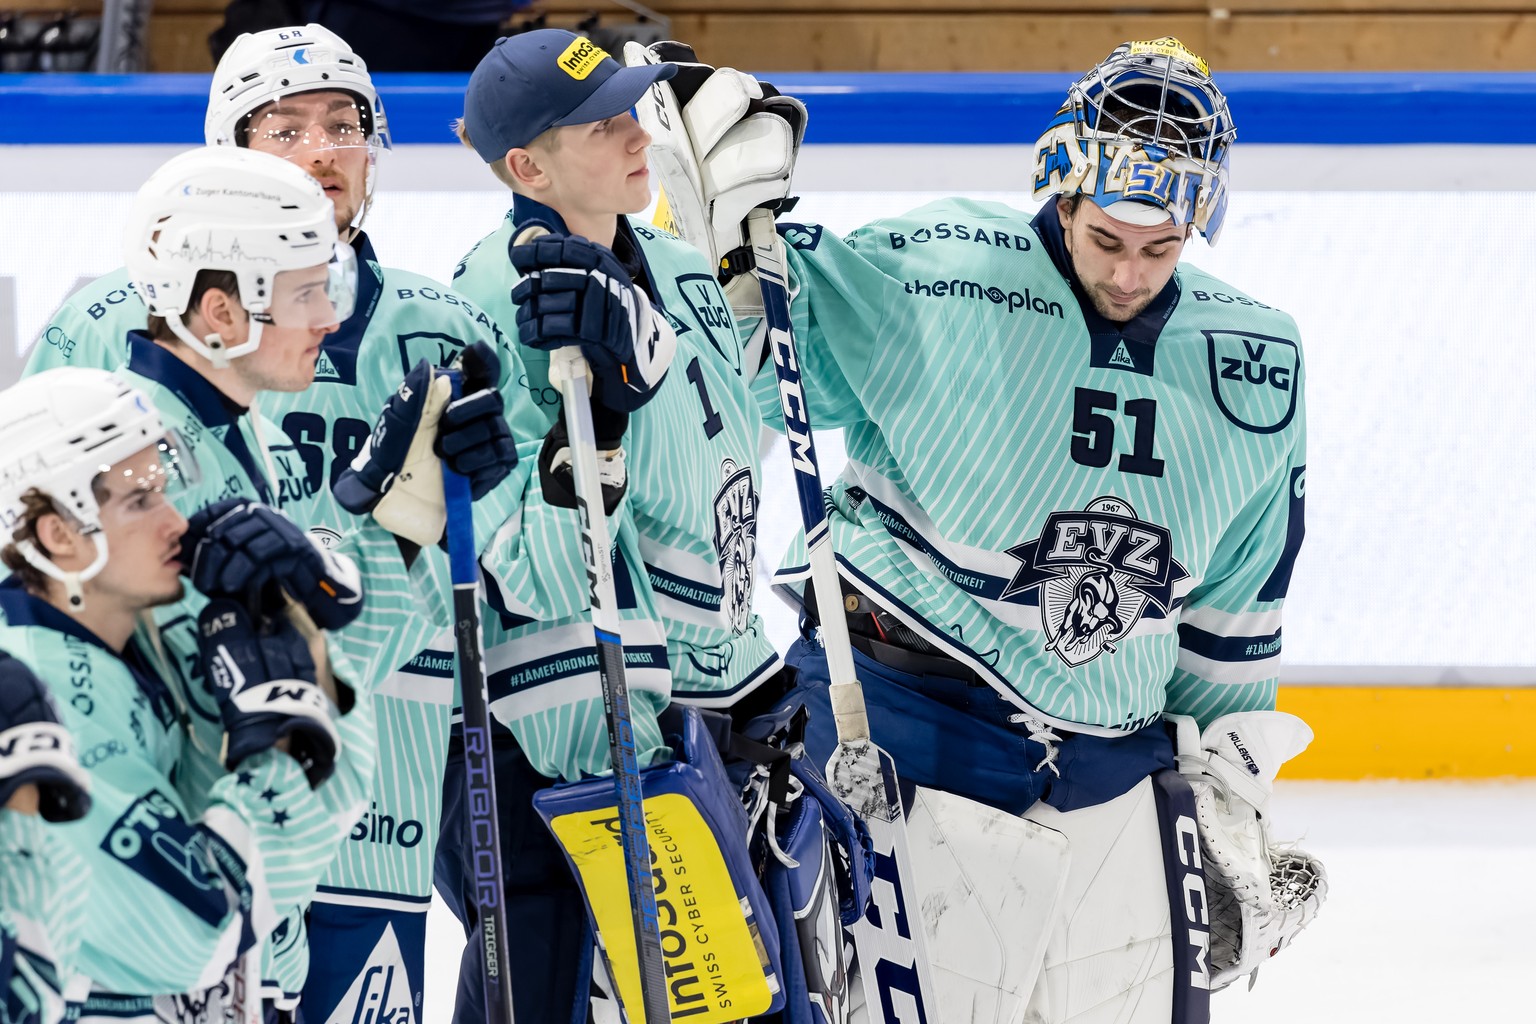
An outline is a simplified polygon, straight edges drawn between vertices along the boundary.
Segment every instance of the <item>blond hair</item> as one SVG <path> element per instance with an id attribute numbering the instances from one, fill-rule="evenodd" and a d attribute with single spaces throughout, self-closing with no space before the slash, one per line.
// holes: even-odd
<path id="1" fill-rule="evenodd" d="M 504 157 L 487 165 L 495 177 L 514 192 L 521 193 L 522 189 L 508 168 Z M 551 127 L 539 135 L 524 148 L 542 147 L 546 152 L 551 152 L 558 148 L 558 128 Z M 453 124 L 453 131 L 461 143 L 467 147 L 474 149 L 464 118 L 457 118 Z"/>

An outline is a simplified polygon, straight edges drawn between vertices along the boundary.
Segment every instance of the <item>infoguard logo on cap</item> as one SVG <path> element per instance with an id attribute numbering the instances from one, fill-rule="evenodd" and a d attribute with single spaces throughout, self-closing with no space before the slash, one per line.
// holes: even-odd
<path id="1" fill-rule="evenodd" d="M 572 79 L 584 80 L 609 54 L 585 37 L 578 36 L 561 54 L 557 63 Z"/>

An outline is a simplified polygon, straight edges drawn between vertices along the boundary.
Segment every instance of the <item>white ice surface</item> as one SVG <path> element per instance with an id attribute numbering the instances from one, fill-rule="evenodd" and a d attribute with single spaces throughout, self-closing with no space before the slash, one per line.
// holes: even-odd
<path id="1" fill-rule="evenodd" d="M 1300 837 L 1302 846 L 1323 859 L 1330 876 L 1331 896 L 1318 919 L 1292 946 L 1264 968 L 1252 992 L 1238 984 L 1212 997 L 1212 1024 L 1429 1024 L 1446 1021 L 1511 1024 L 1536 1020 L 1528 972 L 1536 965 L 1529 925 L 1536 917 L 1536 782 L 1323 783 L 1281 781 L 1273 807 L 1277 836 Z M 463 935 L 451 913 L 437 903 L 428 921 L 429 957 L 422 1024 L 448 1024 Z"/>

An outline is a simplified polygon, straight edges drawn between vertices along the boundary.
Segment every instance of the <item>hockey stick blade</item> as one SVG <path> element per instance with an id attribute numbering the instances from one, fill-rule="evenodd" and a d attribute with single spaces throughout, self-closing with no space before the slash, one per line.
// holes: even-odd
<path id="1" fill-rule="evenodd" d="M 462 733 L 465 761 L 467 827 L 473 876 L 475 910 L 481 927 L 484 1004 L 486 1024 L 515 1024 L 509 971 L 512 961 L 505 946 L 508 934 L 486 681 L 479 612 L 477 548 L 475 544 L 470 480 L 443 465 L 444 495 L 453 596 L 455 662 L 463 707 Z M 451 371 L 453 397 L 458 397 L 461 383 L 457 372 Z"/>
<path id="2" fill-rule="evenodd" d="M 670 1009 L 648 837 L 629 701 L 612 562 L 612 544 L 604 509 L 590 401 L 589 367 L 576 345 L 555 349 L 549 361 L 549 378 L 562 395 L 590 593 L 594 638 L 617 801 L 621 847 L 623 851 L 639 973 L 640 999 L 627 998 L 614 967 L 613 985 L 630 1024 L 670 1024 Z M 513 244 L 526 244 L 549 232 L 548 226 L 531 222 L 519 228 Z"/>
<path id="3" fill-rule="evenodd" d="M 871 740 L 862 689 L 855 672 L 836 563 L 825 508 L 810 419 L 793 334 L 782 249 L 771 210 L 758 209 L 748 217 L 748 230 L 762 294 L 769 346 L 775 367 L 818 609 L 822 609 L 821 634 L 829 668 L 829 693 L 839 743 L 827 766 L 827 779 L 836 794 L 867 824 L 873 843 L 876 875 L 871 907 L 852 929 L 869 1020 L 878 1024 L 938 1024 L 937 996 L 928 961 L 920 901 L 914 881 L 898 781 L 893 759 Z"/>

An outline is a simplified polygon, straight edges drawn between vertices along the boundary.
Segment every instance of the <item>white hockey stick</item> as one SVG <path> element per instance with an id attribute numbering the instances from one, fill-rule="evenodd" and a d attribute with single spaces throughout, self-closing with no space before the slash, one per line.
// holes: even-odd
<path id="1" fill-rule="evenodd" d="M 548 377 L 561 391 L 589 581 L 595 643 L 619 813 L 620 838 L 624 856 L 639 971 L 640 1005 L 620 990 L 620 1001 L 628 1021 L 647 1024 L 670 1024 L 670 1008 L 640 776 L 631 719 L 612 563 L 612 543 L 605 514 L 590 403 L 589 368 L 577 345 L 569 345 L 551 352 Z M 526 244 L 549 232 L 543 225 L 531 224 L 518 230 L 514 244 Z"/>
<path id="2" fill-rule="evenodd" d="M 906 823 L 893 759 L 872 741 L 860 682 L 856 676 L 810 422 L 792 330 L 782 246 L 771 209 L 758 209 L 748 216 L 748 232 L 763 300 L 769 345 L 778 378 L 781 407 L 790 448 L 830 680 L 829 692 L 839 743 L 827 767 L 827 778 L 835 793 L 866 822 L 872 837 L 876 864 L 872 903 L 864 918 L 852 928 L 870 1021 L 885 1024 L 939 1024 L 936 989 L 930 972 L 920 904 L 907 842 Z"/>

